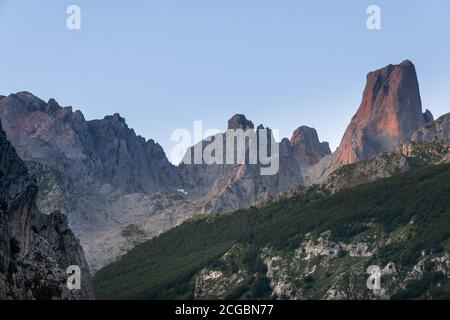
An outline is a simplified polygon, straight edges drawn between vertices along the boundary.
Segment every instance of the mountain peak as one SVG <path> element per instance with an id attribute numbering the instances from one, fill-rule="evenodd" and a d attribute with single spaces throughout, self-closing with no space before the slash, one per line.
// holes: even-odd
<path id="1" fill-rule="evenodd" d="M 104 117 L 104 120 L 109 121 L 117 122 L 119 123 L 126 124 L 126 122 L 125 118 L 121 117 L 119 113 L 114 113 L 113 115 L 109 115 Z"/>
<path id="2" fill-rule="evenodd" d="M 379 153 L 390 150 L 406 139 L 410 138 L 412 134 L 430 118 L 431 112 L 423 113 L 418 81 L 414 64 L 410 60 L 406 60 L 397 65 L 390 65 L 367 74 L 367 81 L 360 107 L 347 128 L 337 152 L 337 158 L 340 163 L 345 164 L 368 158 Z"/>
<path id="3" fill-rule="evenodd" d="M 307 139 L 309 137 L 313 138 L 313 139 L 318 141 L 318 137 L 316 130 L 307 126 L 301 126 L 294 130 L 294 131 L 290 141 L 292 145 L 293 144 L 296 144 Z"/>
<path id="4" fill-rule="evenodd" d="M 20 91 L 14 94 L 13 95 L 21 97 L 32 98 L 37 98 L 36 96 L 31 93 L 27 91 Z"/>
<path id="5" fill-rule="evenodd" d="M 426 109 L 425 114 L 424 112 L 424 117 L 425 123 L 428 123 L 434 121 L 434 117 L 430 110 Z"/>
<path id="6" fill-rule="evenodd" d="M 254 129 L 254 124 L 249 119 L 248 121 L 244 114 L 235 114 L 233 117 L 228 120 L 228 129 L 234 130 L 239 129 L 247 130 L 248 129 Z"/>
<path id="7" fill-rule="evenodd" d="M 413 66 L 414 68 L 414 64 L 408 59 L 406 59 L 400 63 L 400 65 L 407 66 Z"/>
<path id="8" fill-rule="evenodd" d="M 29 111 L 41 110 L 46 104 L 44 101 L 35 96 L 29 92 L 25 91 L 15 93 L 11 94 L 1 99 L 2 103 L 6 105 L 10 105 L 14 109 L 20 106 L 24 108 Z"/>
<path id="9" fill-rule="evenodd" d="M 315 164 L 320 161 L 323 157 L 331 153 L 328 142 L 320 142 L 316 129 L 306 126 L 300 126 L 294 131 L 290 141 L 292 147 L 292 151 L 298 161 L 302 167 L 308 167 Z"/>

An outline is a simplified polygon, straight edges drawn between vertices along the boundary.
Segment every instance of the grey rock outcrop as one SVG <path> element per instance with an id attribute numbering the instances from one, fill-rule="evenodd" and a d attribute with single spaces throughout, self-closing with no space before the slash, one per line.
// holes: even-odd
<path id="1" fill-rule="evenodd" d="M 8 137 L 22 159 L 24 159 L 39 187 L 38 206 L 44 212 L 59 211 L 67 215 L 70 226 L 80 239 L 91 267 L 94 271 L 113 259 L 130 245 L 120 232 L 130 224 L 144 225 L 147 237 L 151 237 L 171 227 L 184 216 L 183 200 L 180 209 L 170 209 L 170 203 L 175 206 L 176 201 L 162 201 L 152 196 L 157 193 L 168 193 L 168 200 L 176 192 L 179 181 L 177 168 L 168 161 L 162 148 L 152 140 L 145 140 L 128 127 L 123 118 L 116 114 L 100 120 L 86 121 L 81 111 L 73 111 L 71 107 L 61 107 L 51 98 L 47 103 L 27 92 L 22 92 L 0 99 L 0 117 Z"/>
<path id="2" fill-rule="evenodd" d="M 10 140 L 16 147 L 20 155 L 27 161 L 35 161 L 61 171 L 77 184 L 98 188 L 106 183 L 128 192 L 154 192 L 166 188 L 174 189 L 177 179 L 175 168 L 167 159 L 161 147 L 152 140 L 148 140 L 136 135 L 134 131 L 127 126 L 124 119 L 117 114 L 106 117 L 102 120 L 86 121 L 80 111 L 73 112 L 71 107 L 60 107 L 53 98 L 46 103 L 26 91 L 8 96 L 0 101 L 0 116 L 3 121 L 4 128 Z"/>
<path id="3" fill-rule="evenodd" d="M 85 260 L 83 251 L 77 239 L 69 228 L 65 216 L 57 212 L 46 216 L 38 210 L 36 205 L 37 189 L 35 182 L 29 175 L 24 162 L 19 158 L 11 144 L 7 140 L 0 123 L 0 269 L 0 300 L 9 299 L 93 299 L 94 297 L 88 266 Z M 81 290 L 68 290 L 66 268 L 75 264 L 81 268 Z"/>
<path id="4" fill-rule="evenodd" d="M 306 126 L 302 126 L 295 130 L 292 137 L 290 141 L 294 158 L 299 162 L 302 167 L 309 167 L 319 162 L 323 158 L 331 153 L 331 151 L 328 142 L 320 142 L 318 135 L 315 129 Z"/>
<path id="5" fill-rule="evenodd" d="M 433 121 L 429 122 L 417 130 L 412 136 L 411 141 L 419 141 L 428 142 L 437 140 L 441 140 L 450 138 L 450 112 Z"/>

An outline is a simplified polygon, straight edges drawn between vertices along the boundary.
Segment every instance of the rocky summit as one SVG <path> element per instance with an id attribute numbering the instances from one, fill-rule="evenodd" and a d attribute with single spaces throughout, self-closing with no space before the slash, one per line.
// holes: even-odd
<path id="1" fill-rule="evenodd" d="M 407 140 L 423 126 L 433 121 L 433 116 L 429 110 L 423 112 L 418 80 L 415 67 L 408 59 L 397 65 L 390 65 L 375 71 L 368 73 L 366 84 L 363 94 L 362 101 L 356 113 L 348 126 L 336 151 L 330 156 L 324 158 L 306 174 L 307 185 L 321 183 L 334 171 L 343 165 L 349 164 L 362 160 L 368 159 L 383 152 L 395 150 L 398 145 Z"/>
<path id="2" fill-rule="evenodd" d="M 308 167 L 318 163 L 321 159 L 327 155 L 332 154 L 328 142 L 320 142 L 318 135 L 315 129 L 305 126 L 301 126 L 294 131 L 290 141 L 292 148 L 292 152 L 302 167 Z"/>
<path id="3" fill-rule="evenodd" d="M 252 121 L 248 120 L 247 120 L 246 116 L 241 114 L 237 114 L 228 120 L 228 129 L 232 130 L 233 129 L 241 129 L 243 130 L 254 129 L 254 125 Z"/>
<path id="4" fill-rule="evenodd" d="M 394 149 L 397 145 L 405 140 L 410 139 L 411 135 L 427 122 L 432 121 L 431 112 L 422 113 L 422 106 L 415 66 L 407 60 L 397 65 L 390 65 L 368 74 L 361 104 L 357 112 L 352 119 L 344 134 L 341 143 L 336 152 L 335 158 L 339 163 L 348 164 L 360 160 L 367 159 L 382 152 Z"/>

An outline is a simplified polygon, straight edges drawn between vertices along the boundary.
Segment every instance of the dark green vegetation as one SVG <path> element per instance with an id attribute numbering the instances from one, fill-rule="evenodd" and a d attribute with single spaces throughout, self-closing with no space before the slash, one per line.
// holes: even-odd
<path id="1" fill-rule="evenodd" d="M 97 297 L 101 299 L 167 299 L 194 298 L 194 277 L 201 269 L 219 264 L 218 259 L 237 243 L 244 244 L 249 248 L 236 270 L 244 268 L 250 271 L 246 283 L 229 294 L 228 298 L 269 298 L 271 293 L 265 267 L 258 256 L 262 248 L 268 247 L 290 253 L 298 248 L 307 233 L 316 234 L 330 230 L 333 240 L 346 242 L 375 225 L 380 229 L 382 234 L 391 234 L 414 223 L 413 231 L 407 232 L 405 241 L 394 241 L 383 246 L 364 262 L 364 266 L 372 264 L 383 265 L 390 261 L 395 263 L 400 272 L 405 272 L 415 265 L 423 252 L 434 254 L 445 251 L 450 238 L 450 164 L 424 168 L 341 191 L 331 196 L 324 195 L 314 188 L 309 189 L 301 195 L 279 201 L 261 209 L 253 208 L 219 216 L 205 216 L 190 221 L 138 246 L 118 261 L 104 268 L 95 275 L 94 282 Z M 403 290 L 398 291 L 394 298 L 424 298 L 432 292 L 436 292 L 436 298 L 448 296 L 448 281 L 433 273 L 428 273 L 419 281 L 410 284 Z M 317 276 L 313 275 L 302 279 L 305 290 L 314 289 Z M 352 264 L 352 257 L 340 256 L 341 261 Z M 323 275 L 323 279 L 333 278 L 328 272 Z"/>
<path id="2" fill-rule="evenodd" d="M 434 299 L 445 300 L 450 300 L 450 282 L 448 278 L 442 273 L 438 272 L 431 272 L 425 274 L 423 278 L 418 281 L 414 282 L 410 282 L 405 288 L 396 293 L 393 297 L 393 299 L 401 300 L 422 299 L 426 299 L 430 297 Z"/>

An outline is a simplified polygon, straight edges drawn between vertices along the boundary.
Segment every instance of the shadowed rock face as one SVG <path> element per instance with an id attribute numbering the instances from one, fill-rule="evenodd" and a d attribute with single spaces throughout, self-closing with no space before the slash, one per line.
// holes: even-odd
<path id="1" fill-rule="evenodd" d="M 37 188 L 34 180 L 29 177 L 26 167 L 6 138 L 0 123 L 0 300 L 7 299 L 93 299 L 94 297 L 88 266 L 85 260 L 83 250 L 67 224 L 67 217 L 57 212 L 47 215 L 42 214 L 36 207 Z M 69 291 L 66 285 L 67 279 L 66 268 L 74 264 L 81 268 L 81 290 Z"/>
<path id="2" fill-rule="evenodd" d="M 410 61 L 407 60 L 398 65 L 390 65 L 367 75 L 367 82 L 360 107 L 346 130 L 335 157 L 339 164 L 348 164 L 360 160 L 369 158 L 384 151 L 392 150 L 400 143 L 410 138 L 413 133 L 432 118 L 430 111 L 423 114 L 418 82 L 415 67 Z"/>
<path id="3" fill-rule="evenodd" d="M 416 132 L 415 132 L 410 140 L 415 141 L 428 142 L 436 140 L 441 140 L 450 138 L 450 112 L 433 121 L 429 122 L 423 126 Z"/>

